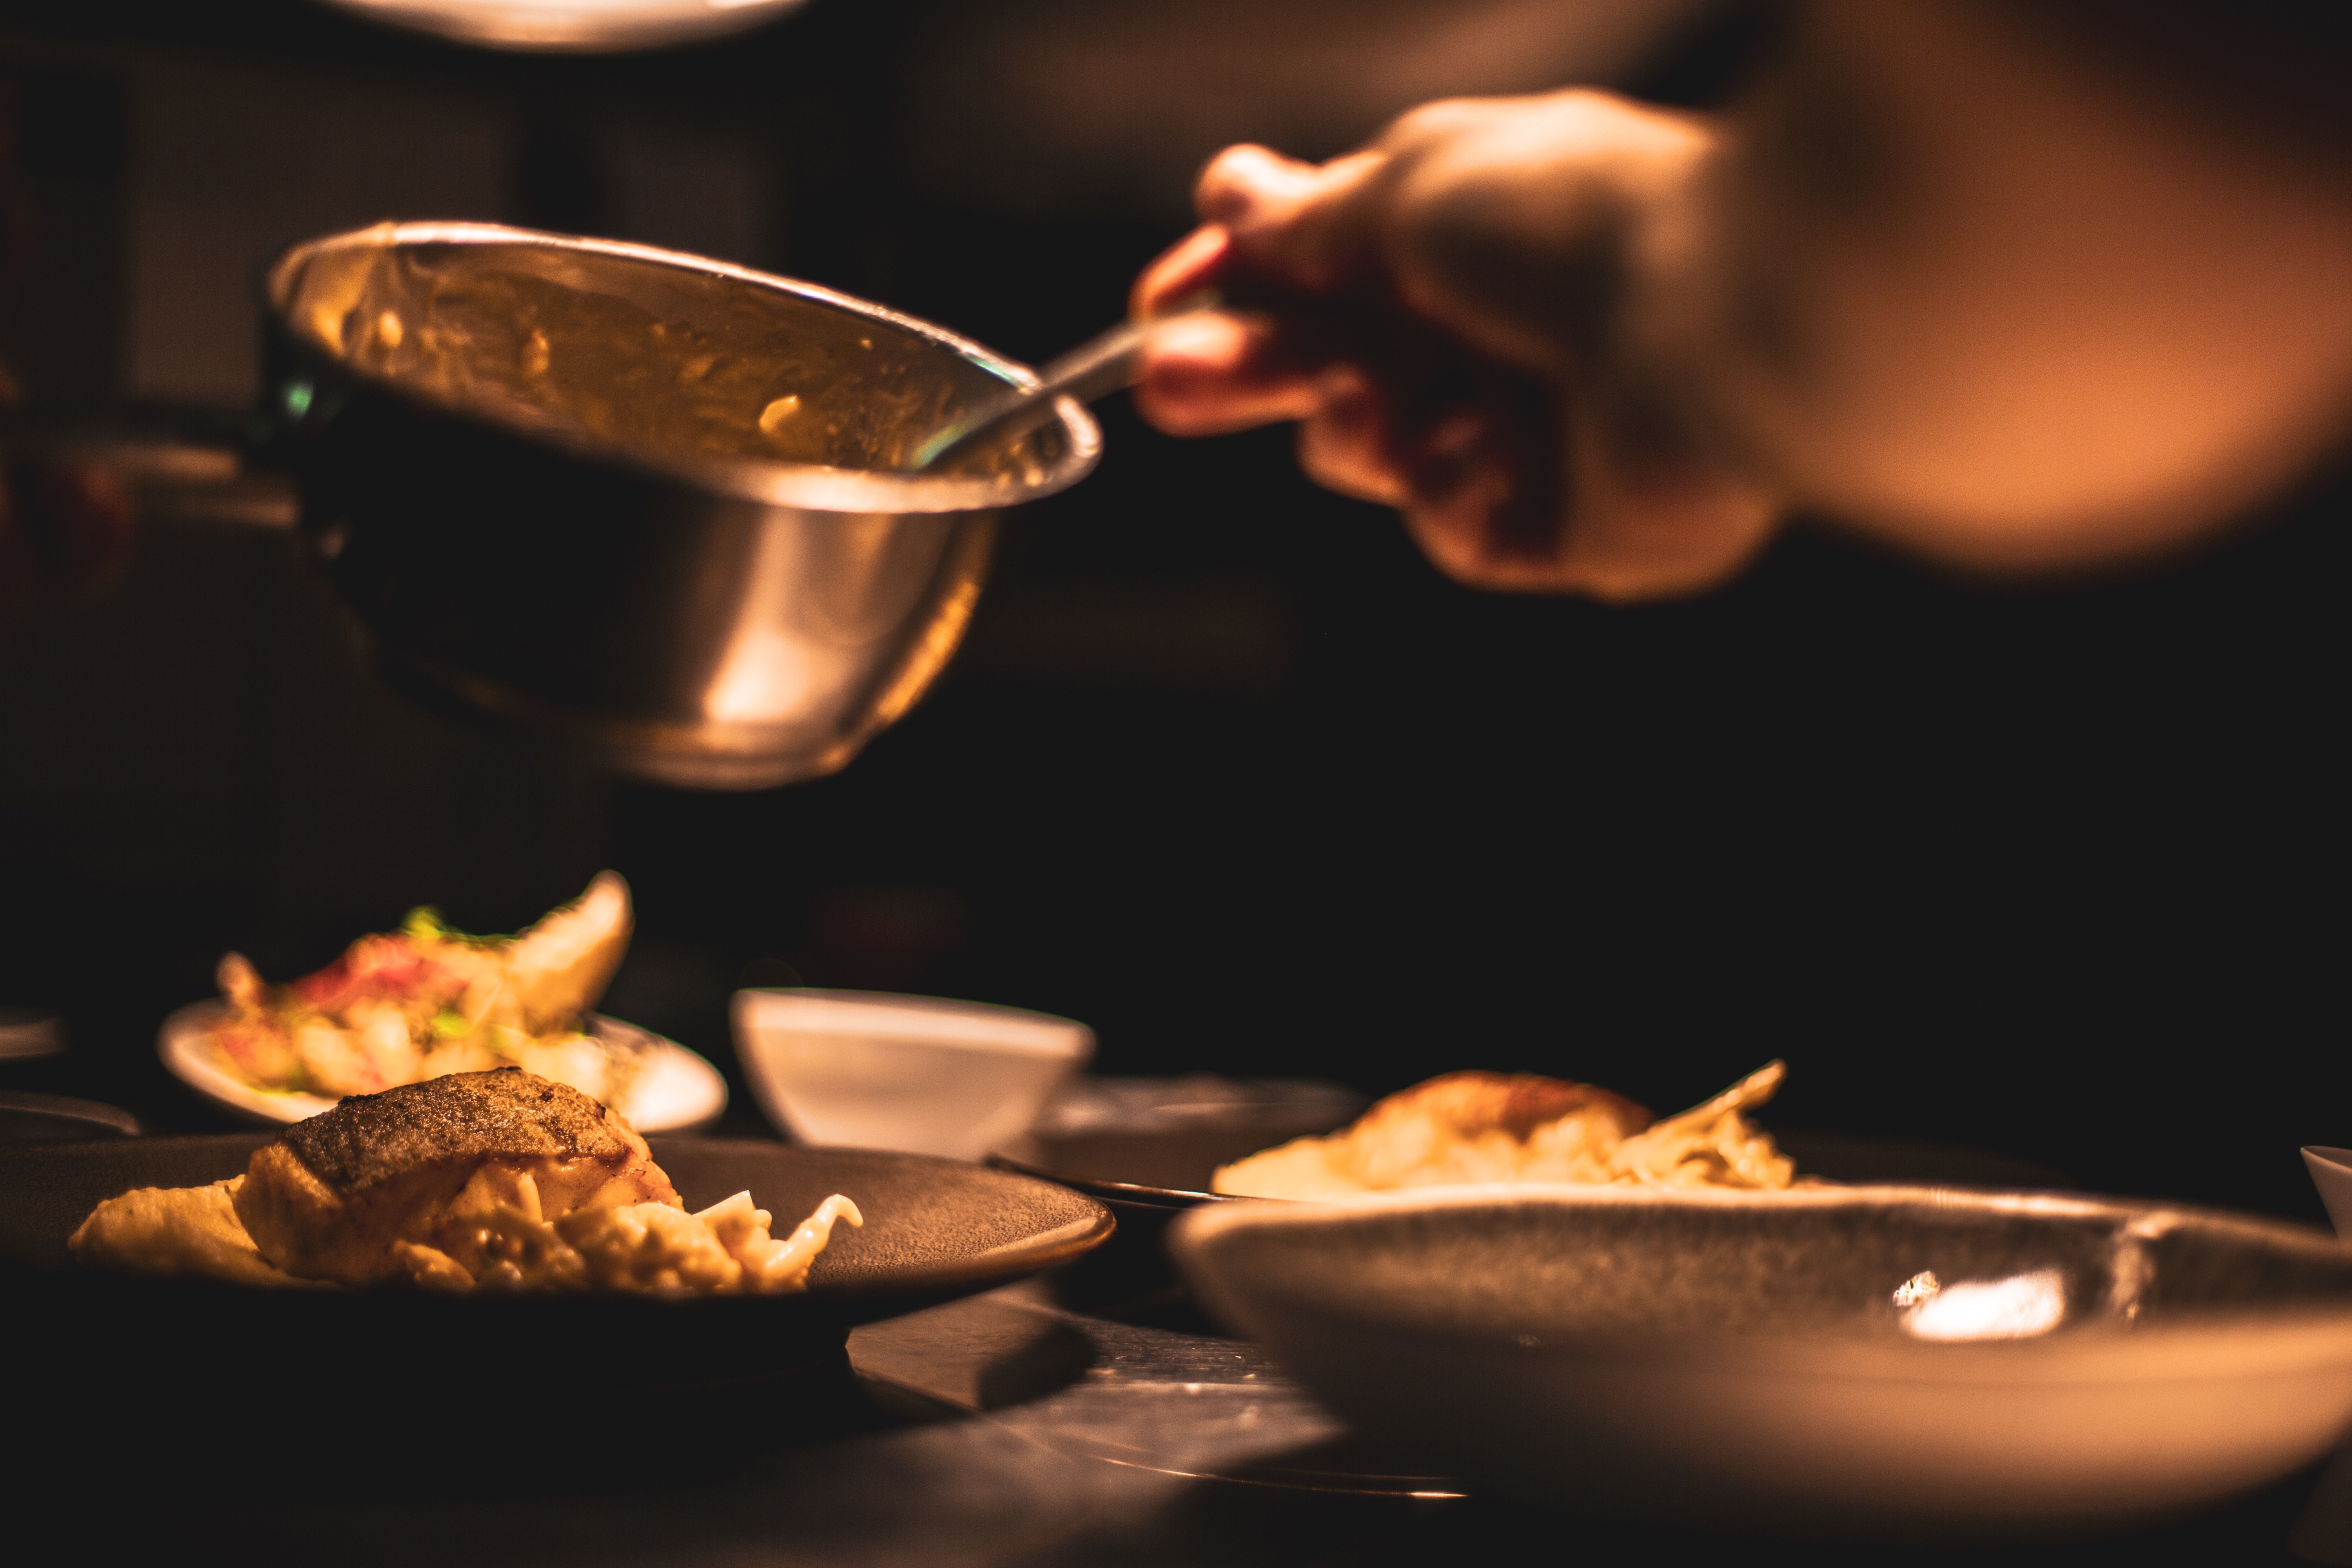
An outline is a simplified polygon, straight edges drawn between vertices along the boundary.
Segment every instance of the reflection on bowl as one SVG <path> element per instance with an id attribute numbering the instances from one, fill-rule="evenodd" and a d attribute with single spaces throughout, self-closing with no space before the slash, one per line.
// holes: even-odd
<path id="1" fill-rule="evenodd" d="M 1094 1033 L 1081 1023 L 1021 1009 L 879 993 L 789 989 L 739 991 L 733 1002 L 734 1037 L 751 1091 L 772 1121 L 802 1142 L 879 1148 L 974 1160 L 1017 1137 L 1027 1128 L 1055 1087 L 1093 1054 Z"/>

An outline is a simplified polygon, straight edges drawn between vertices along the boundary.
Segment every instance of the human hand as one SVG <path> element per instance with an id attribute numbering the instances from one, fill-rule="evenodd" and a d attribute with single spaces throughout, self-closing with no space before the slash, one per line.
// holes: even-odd
<path id="1" fill-rule="evenodd" d="M 1672 249 L 1680 200 L 1712 142 L 1705 125 L 1591 91 L 1433 104 L 1407 115 L 1368 149 L 1320 166 L 1297 163 L 1258 147 L 1229 148 L 1203 172 L 1195 201 L 1205 224 L 1155 263 L 1136 284 L 1135 310 L 1147 315 L 1207 286 L 1248 307 L 1172 321 L 1153 336 L 1137 396 L 1145 417 L 1173 435 L 1208 435 L 1295 419 L 1303 468 L 1328 489 L 1396 507 L 1423 550 L 1449 574 L 1478 587 L 1635 598 L 1703 588 L 1735 571 L 1770 534 L 1778 507 L 1765 489 L 1717 459 L 1676 405 L 1667 360 L 1643 339 L 1642 279 Z"/>

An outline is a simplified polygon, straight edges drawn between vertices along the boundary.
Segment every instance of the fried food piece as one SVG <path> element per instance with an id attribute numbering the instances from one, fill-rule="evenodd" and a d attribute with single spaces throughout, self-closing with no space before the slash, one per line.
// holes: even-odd
<path id="1" fill-rule="evenodd" d="M 551 912 L 523 932 L 504 952 L 504 979 L 521 1015 L 522 1027 L 535 1035 L 562 1030 L 589 1010 L 603 994 L 625 953 L 634 925 L 627 885 L 610 870 L 598 873 L 580 899 Z"/>
<path id="2" fill-rule="evenodd" d="M 639 1136 L 618 1116 L 573 1089 L 510 1068 L 453 1075 L 346 1100 L 331 1110 L 289 1128 L 278 1142 L 256 1152 L 234 1200 L 236 1215 L 264 1258 L 292 1275 L 359 1286 L 403 1280 L 470 1285 L 490 1258 L 500 1237 L 481 1235 L 502 1208 L 545 1226 L 575 1211 L 650 1203 L 679 1210 L 679 1197 Z"/>
<path id="3" fill-rule="evenodd" d="M 143 1274 L 174 1278 L 204 1277 L 277 1289 L 307 1285 L 264 1258 L 236 1217 L 233 1199 L 246 1178 L 236 1177 L 201 1188 L 140 1188 L 101 1203 L 68 1237 L 68 1248 L 79 1261 Z"/>
<path id="4" fill-rule="evenodd" d="M 1769 1136 L 1747 1121 L 1743 1113 L 1768 1101 L 1787 1075 L 1784 1062 L 1774 1060 L 1700 1105 L 1647 1128 L 1612 1151 L 1610 1160 L 1612 1181 L 1686 1187 L 1706 1186 L 1776 1189 L 1793 1184 L 1794 1162 L 1780 1152 Z"/>
<path id="5" fill-rule="evenodd" d="M 803 1289 L 810 1268 L 826 1244 L 836 1219 L 861 1226 L 863 1215 L 847 1196 L 831 1194 L 786 1240 L 771 1236 L 772 1213 L 755 1207 L 747 1191 L 693 1215 L 651 1204 L 575 1212 L 554 1227 L 582 1258 L 588 1282 L 604 1288 L 663 1291 L 785 1291 Z"/>
<path id="6" fill-rule="evenodd" d="M 1606 1125 L 1613 1141 L 1648 1125 L 1654 1118 L 1648 1110 L 1603 1088 L 1537 1075 L 1465 1070 L 1442 1075 L 1386 1097 L 1372 1106 L 1349 1131 L 1361 1142 L 1383 1145 L 1404 1164 L 1420 1164 L 1420 1153 L 1435 1139 L 1474 1140 L 1498 1133 L 1521 1143 L 1543 1128 L 1567 1119 Z"/>
<path id="7" fill-rule="evenodd" d="M 1790 1185 L 1794 1167 L 1740 1112 L 1768 1100 L 1786 1072 L 1777 1060 L 1698 1108 L 1655 1125 L 1648 1110 L 1604 1089 L 1538 1076 L 1467 1071 L 1444 1075 L 1380 1100 L 1351 1127 L 1330 1136 L 1300 1138 L 1218 1170 L 1213 1190 L 1226 1194 L 1325 1200 L 1402 1188 L 1499 1182 L 1770 1188 Z"/>
<path id="8" fill-rule="evenodd" d="M 1602 1180 L 1606 1154 L 1629 1134 L 1651 1123 L 1649 1110 L 1604 1089 L 1533 1075 L 1507 1075 L 1475 1070 L 1447 1074 L 1387 1097 L 1339 1135 L 1298 1139 L 1218 1171 L 1215 1191 L 1243 1195 L 1326 1198 L 1401 1187 L 1523 1179 Z M 1530 1168 L 1542 1168 L 1547 1175 L 1530 1177 Z"/>

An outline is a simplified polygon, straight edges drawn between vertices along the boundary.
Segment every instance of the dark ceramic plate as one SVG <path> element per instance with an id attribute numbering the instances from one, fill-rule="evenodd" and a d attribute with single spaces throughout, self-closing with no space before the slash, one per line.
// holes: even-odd
<path id="1" fill-rule="evenodd" d="M 142 1129 L 131 1113 L 100 1102 L 43 1093 L 0 1090 L 0 1144 L 47 1142 L 79 1142 L 138 1136 Z"/>
<path id="2" fill-rule="evenodd" d="M 1055 1182 L 1104 1204 L 1118 1218 L 1118 1238 L 1076 1268 L 1056 1275 L 1054 1292 L 1066 1307 L 1113 1317 L 1146 1316 L 1166 1327 L 1209 1331 L 1185 1303 L 1164 1249 L 1164 1231 L 1172 1216 L 1198 1205 L 1232 1202 L 1207 1191 L 1216 1168 L 1300 1135 L 1328 1132 L 1352 1121 L 1366 1107 L 1366 1097 L 1343 1086 L 1315 1080 L 1229 1079 L 1196 1073 L 1180 1078 L 1091 1078 L 1076 1080 L 1055 1096 L 1022 1142 L 990 1157 L 998 1169 Z"/>
<path id="3" fill-rule="evenodd" d="M 1054 1098 L 1022 1142 L 992 1157 L 992 1164 L 1063 1184 L 1101 1200 L 1123 1215 L 1140 1210 L 1176 1210 L 1221 1200 L 1208 1191 L 1215 1169 L 1301 1135 L 1327 1133 L 1353 1121 L 1367 1107 L 1366 1096 L 1339 1084 L 1306 1079 L 1236 1079 L 1196 1073 L 1180 1078 L 1090 1078 L 1075 1081 Z"/>
<path id="4" fill-rule="evenodd" d="M 144 1387 L 189 1379 L 227 1384 L 330 1373 L 415 1391 L 480 1376 L 485 1359 L 512 1353 L 594 1368 L 604 1385 L 657 1390 L 750 1382 L 836 1354 L 849 1327 L 1003 1284 L 1077 1257 L 1108 1238 L 1116 1226 L 1104 1207 L 1064 1187 L 971 1164 L 908 1154 L 685 1138 L 647 1141 L 691 1209 L 746 1189 L 786 1225 L 836 1191 L 858 1202 L 866 1226 L 837 1228 L 803 1294 L 675 1300 L 613 1296 L 438 1297 L 407 1293 L 275 1292 L 206 1281 L 155 1280 L 81 1269 L 71 1264 L 65 1239 L 97 1202 L 138 1186 L 193 1186 L 239 1173 L 268 1134 L 230 1135 L 0 1148 L 0 1285 L 10 1300 L 12 1351 L 41 1345 L 40 1363 L 71 1381 Z"/>

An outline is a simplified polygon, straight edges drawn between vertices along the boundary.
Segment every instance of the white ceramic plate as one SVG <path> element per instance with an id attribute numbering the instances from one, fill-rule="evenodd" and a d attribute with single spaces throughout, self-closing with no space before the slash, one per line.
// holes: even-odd
<path id="1" fill-rule="evenodd" d="M 625 1022 L 593 1015 L 593 1031 L 606 1038 L 649 1043 L 651 1054 L 627 1091 L 614 1107 L 641 1132 L 686 1131 L 713 1121 L 726 1108 L 728 1093 L 724 1079 L 709 1061 L 686 1047 Z M 212 999 L 185 1006 L 168 1016 L 159 1033 L 158 1053 L 166 1068 L 204 1099 L 247 1120 L 266 1123 L 292 1123 L 320 1113 L 337 1102 L 331 1098 L 309 1093 L 257 1089 L 224 1068 L 205 1043 L 205 1035 L 228 1011 L 226 1004 Z"/>
<path id="2" fill-rule="evenodd" d="M 1636 1520 L 1871 1533 L 2027 1531 L 2108 1524 L 2197 1508 L 2283 1476 L 2327 1450 L 2352 1417 L 2352 1252 L 2313 1229 L 2236 1215 L 2055 1194 L 1890 1187 L 1717 1194 L 1484 1187 L 1337 1205 L 1261 1203 L 1198 1207 L 1175 1222 L 1171 1247 L 1210 1310 L 1274 1350 L 1310 1389 L 1353 1423 L 1479 1488 Z"/>

